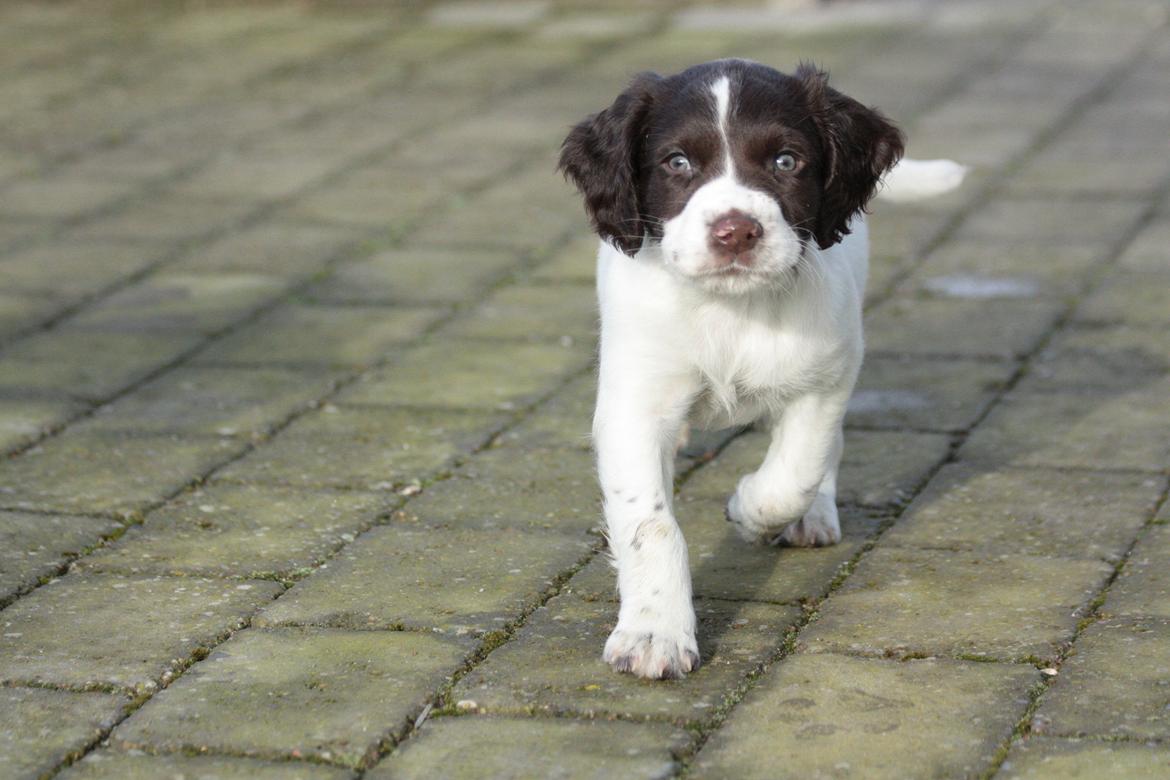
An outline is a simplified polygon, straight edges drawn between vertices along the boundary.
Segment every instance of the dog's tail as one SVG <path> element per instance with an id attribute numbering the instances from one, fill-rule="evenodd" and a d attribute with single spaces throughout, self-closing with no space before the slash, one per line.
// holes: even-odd
<path id="1" fill-rule="evenodd" d="M 903 158 L 885 175 L 877 193 L 877 197 L 896 203 L 910 202 L 940 195 L 955 189 L 961 184 L 968 171 L 968 167 L 954 161 L 945 159 L 925 160 Z"/>

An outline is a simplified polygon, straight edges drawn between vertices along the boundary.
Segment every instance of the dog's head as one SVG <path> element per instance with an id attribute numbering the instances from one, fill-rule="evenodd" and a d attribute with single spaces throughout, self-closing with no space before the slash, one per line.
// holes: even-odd
<path id="1" fill-rule="evenodd" d="M 648 241 L 660 244 L 664 263 L 709 289 L 737 292 L 775 283 L 797 265 L 808 243 L 827 249 L 848 234 L 850 219 L 869 202 L 882 175 L 901 157 L 903 135 L 884 116 L 827 86 L 827 75 L 805 64 L 790 76 L 759 64 L 738 60 L 722 60 L 693 67 L 672 77 L 640 74 L 610 107 L 574 126 L 563 145 L 559 166 L 583 193 L 587 210 L 598 233 L 627 254 L 634 254 Z"/>

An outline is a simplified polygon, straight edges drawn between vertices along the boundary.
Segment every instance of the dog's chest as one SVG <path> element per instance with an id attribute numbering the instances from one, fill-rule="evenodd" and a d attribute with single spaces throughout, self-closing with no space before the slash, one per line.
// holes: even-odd
<path id="1" fill-rule="evenodd" d="M 695 416 L 700 422 L 739 424 L 751 421 L 782 406 L 787 399 L 835 384 L 849 368 L 848 350 L 839 338 L 809 324 L 799 313 L 767 312 L 743 308 L 703 307 L 698 310 L 692 324 L 694 365 L 701 377 L 703 388 L 695 407 Z"/>

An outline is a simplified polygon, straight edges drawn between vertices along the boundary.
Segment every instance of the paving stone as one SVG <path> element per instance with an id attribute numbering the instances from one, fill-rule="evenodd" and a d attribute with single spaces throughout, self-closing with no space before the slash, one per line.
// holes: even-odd
<path id="1" fill-rule="evenodd" d="M 418 165 L 421 160 L 427 171 L 438 170 L 440 178 L 449 185 L 452 192 L 492 185 L 507 177 L 516 166 L 549 152 L 550 140 L 562 137 L 567 129 L 563 118 L 582 109 L 582 102 L 550 99 L 547 85 L 545 90 L 501 95 L 472 119 L 457 121 L 425 141 L 451 151 L 437 166 L 430 162 L 426 153 L 413 160 L 418 145 L 408 150 L 412 157 L 408 170 L 422 172 Z M 539 172 L 532 171 L 533 183 L 539 186 L 538 194 L 549 192 L 559 200 L 564 194 L 557 176 L 541 177 Z M 611 92 L 597 102 L 602 106 L 613 99 L 612 87 Z M 558 83 L 557 88 L 564 90 L 571 87 Z M 461 203 L 467 199 L 458 197 L 452 202 Z"/>
<path id="2" fill-rule="evenodd" d="M 259 365 L 284 364 L 357 367 L 376 363 L 407 342 L 417 338 L 445 313 L 443 309 L 431 307 L 396 308 L 357 306 L 336 307 L 294 304 L 282 306 L 235 332 L 201 354 L 198 360 L 205 363 Z"/>
<path id="3" fill-rule="evenodd" d="M 1170 621 L 1154 618 L 1109 618 L 1090 625 L 1077 640 L 1072 653 L 1041 700 L 1036 715 L 1046 733 L 1071 736 L 1094 735 L 1145 738 L 1166 738 L 1170 731 Z"/>
<path id="4" fill-rule="evenodd" d="M 922 280 L 919 290 L 932 297 L 982 300 L 999 299 L 1027 299 L 1037 297 L 1042 288 L 1036 279 L 1024 276 L 990 276 L 974 274 L 932 275 Z"/>
<path id="5" fill-rule="evenodd" d="M 1170 619 L 1170 550 L 1170 525 L 1156 524 L 1150 527 L 1136 544 L 1117 579 L 1110 588 L 1106 603 L 1105 610 L 1109 615 L 1152 616 Z"/>
<path id="6" fill-rule="evenodd" d="M 337 226 L 381 231 L 397 237 L 410 234 L 414 225 L 427 213 L 441 210 L 440 205 L 449 192 L 441 181 L 432 176 L 428 179 L 419 177 L 406 181 L 407 176 L 396 176 L 395 186 L 387 186 L 385 181 L 369 181 L 360 176 L 350 177 L 298 199 L 290 213 L 292 219 L 305 219 Z"/>
<path id="7" fill-rule="evenodd" d="M 170 178 L 184 168 L 199 161 L 199 150 L 173 147 L 166 149 L 159 149 L 133 139 L 124 139 L 122 143 L 100 149 L 91 149 L 83 156 L 72 163 L 72 168 L 80 175 L 92 180 L 109 179 L 147 184 L 151 181 Z"/>
<path id="8" fill-rule="evenodd" d="M 1044 300 L 952 300 L 892 298 L 874 308 L 866 317 L 867 344 L 871 352 L 960 356 L 981 356 L 1004 359 L 1026 355 L 1035 349 L 1053 327 L 1063 307 L 1061 303 Z"/>
<path id="9" fill-rule="evenodd" d="M 33 586 L 42 578 L 52 576 L 69 559 L 79 555 L 122 528 L 122 524 L 107 518 L 10 512 L 0 512 L 0 603 L 7 601 L 19 590 Z"/>
<path id="10" fill-rule="evenodd" d="M 675 501 L 675 513 L 688 545 L 694 593 L 698 597 L 792 603 L 821 597 L 837 573 L 875 532 L 878 524 L 877 518 L 857 510 L 844 510 L 841 520 L 843 539 L 836 545 L 818 548 L 780 548 L 746 543 L 724 519 L 724 501 L 708 499 L 688 500 L 684 498 Z M 601 560 L 595 565 L 609 565 Z"/>
<path id="11" fill-rule="evenodd" d="M 116 543 L 78 562 L 81 568 L 103 571 L 196 576 L 283 577 L 305 573 L 373 523 L 377 516 L 398 504 L 397 496 L 353 491 L 311 492 L 284 488 L 217 483 L 183 495 L 151 513 L 143 525 L 134 527 Z"/>
<path id="12" fill-rule="evenodd" d="M 579 63 L 586 42 L 569 40 L 543 41 L 527 38 L 522 46 L 518 46 L 512 41 L 495 41 L 431 63 L 414 76 L 412 87 L 421 94 L 428 93 L 479 99 L 505 91 L 509 87 L 546 75 L 551 68 L 564 68 Z M 546 166 L 543 170 L 546 174 L 554 168 Z"/>
<path id="13" fill-rule="evenodd" d="M 413 248 L 463 246 L 481 246 L 518 251 L 536 252 L 554 246 L 580 224 L 580 204 L 570 187 L 547 173 L 553 168 L 553 159 L 542 159 L 539 166 L 513 176 L 504 184 L 498 184 L 447 209 L 441 214 L 424 219 L 407 237 L 406 246 Z"/>
<path id="14" fill-rule="evenodd" d="M 65 395 L 92 400 L 104 399 L 139 381 L 196 346 L 201 338 L 195 333 L 98 332 L 70 325 L 32 336 L 12 346 L 0 360 L 0 386 L 19 388 L 36 393 L 39 398 Z"/>
<path id="15" fill-rule="evenodd" d="M 44 240 L 51 232 L 51 222 L 44 220 L 28 220 L 10 219 L 0 214 L 0 247 L 10 247 L 36 239 Z"/>
<path id="16" fill-rule="evenodd" d="M 550 112 L 540 113 L 536 96 L 526 90 L 513 96 L 502 95 L 475 112 L 475 117 L 455 116 L 449 121 L 432 126 L 427 132 L 404 141 L 392 156 L 355 174 L 353 178 L 373 185 L 385 183 L 387 177 L 406 175 L 411 186 L 422 181 L 440 184 L 445 202 L 467 203 L 467 192 L 478 190 L 507 176 L 537 148 L 547 148 L 549 140 L 565 129 L 563 124 L 553 130 L 550 126 Z M 417 96 L 417 92 L 405 87 L 401 93 L 387 95 L 386 109 L 391 111 L 394 97 Z M 432 52 L 427 58 L 433 63 L 437 61 Z M 482 134 L 476 135 L 476 128 L 482 128 Z M 439 103 L 432 110 L 442 110 Z"/>
<path id="17" fill-rule="evenodd" d="M 65 423 L 84 409 L 84 405 L 70 400 L 46 398 L 0 398 L 0 450 L 10 450 L 38 439 L 45 433 Z"/>
<path id="18" fill-rule="evenodd" d="M 1128 159 L 1098 144 L 1091 145 L 1066 143 L 1047 148 L 1030 161 L 1009 180 L 1006 191 L 1008 197 L 1054 194 L 1060 196 L 1075 194 L 1106 196 L 1122 195 L 1135 198 L 1150 194 L 1157 188 L 1165 173 L 1147 159 Z M 1086 166 L 1085 161 L 1092 158 L 1098 158 L 1094 165 Z"/>
<path id="19" fill-rule="evenodd" d="M 79 241 L 66 237 L 43 243 L 39 242 L 8 256 L 0 266 L 0 282 L 5 290 L 50 293 L 60 296 L 75 296 L 92 294 L 108 286 L 117 279 L 132 275 L 145 269 L 163 253 L 163 247 L 153 243 L 131 243 L 120 241 Z"/>
<path id="20" fill-rule="evenodd" d="M 175 193 L 198 198 L 215 198 L 219 197 L 252 198 L 262 201 L 293 196 L 323 178 L 335 164 L 332 160 L 301 157 L 293 159 L 266 150 L 250 150 L 246 152 L 228 152 L 222 154 L 176 186 Z"/>
<path id="21" fill-rule="evenodd" d="M 0 293 L 0 340 L 6 341 L 18 338 L 25 333 L 32 332 L 42 325 L 52 321 L 68 305 L 64 300 L 51 296 L 44 296 L 33 293 L 5 293 Z"/>
<path id="22" fill-rule="evenodd" d="M 119 747 L 149 746 L 171 750 L 228 752 L 243 756 L 312 758 L 355 766 L 376 756 L 383 741 L 400 734 L 470 651 L 469 645 L 414 632 L 392 632 L 285 629 L 270 631 L 248 630 L 219 645 L 205 661 L 194 666 L 115 730 L 110 742 Z"/>
<path id="23" fill-rule="evenodd" d="M 1170 346 L 1160 328 L 1117 326 L 1063 327 L 1029 367 L 1028 373 L 1018 386 L 1022 390 L 1037 391 L 1065 390 L 1084 387 L 1120 392 L 1151 382 L 1170 373 Z"/>
<path id="24" fill-rule="evenodd" d="M 125 333 L 180 331 L 211 334 L 231 325 L 280 295 L 287 289 L 287 280 L 267 274 L 219 272 L 213 275 L 198 275 L 163 273 L 151 276 L 102 300 L 73 320 L 75 326 L 98 332 Z"/>
<path id="25" fill-rule="evenodd" d="M 0 465 L 0 503 L 10 508 L 52 511 L 123 514 L 137 512 L 163 499 L 204 475 L 239 451 L 240 444 L 231 440 L 163 435 L 126 435 L 102 432 L 77 433 L 54 438 Z"/>
<path id="26" fill-rule="evenodd" d="M 1170 271 L 1170 254 L 1165 251 L 1170 242 L 1170 217 L 1163 216 L 1146 225 L 1125 249 L 1117 262 L 1119 266 L 1128 270 L 1162 272 Z"/>
<path id="27" fill-rule="evenodd" d="M 214 644 L 242 623 L 256 608 L 283 591 L 280 585 L 268 581 L 229 582 L 182 578 L 128 578 L 100 575 L 68 575 L 33 591 L 4 610 L 0 638 L 0 679 L 7 681 L 32 681 L 81 686 L 98 684 L 120 686 L 143 692 L 155 689 L 159 682 L 186 663 L 199 648 Z"/>
<path id="28" fill-rule="evenodd" d="M 480 413 L 365 407 L 342 407 L 327 405 L 320 411 L 302 416 L 272 439 L 216 474 L 218 478 L 238 482 L 312 487 L 387 490 L 430 478 L 455 458 L 483 445 L 502 424 L 501 417 Z"/>
<path id="29" fill-rule="evenodd" d="M 131 194 L 132 188 L 125 183 L 108 180 L 89 180 L 49 174 L 10 183 L 6 189 L 3 209 L 6 216 L 64 219 L 70 219 L 106 207 Z"/>
<path id="30" fill-rule="evenodd" d="M 595 277 L 599 241 L 593 233 L 586 233 L 575 238 L 556 251 L 544 262 L 532 272 L 533 278 L 555 280 L 559 282 L 575 282 L 592 283 Z"/>
<path id="31" fill-rule="evenodd" d="M 592 451 L 592 438 L 591 429 L 597 391 L 596 373 L 590 373 L 570 381 L 553 396 L 533 410 L 521 422 L 502 434 L 499 441 L 521 448 L 570 448 Z"/>
<path id="32" fill-rule="evenodd" d="M 123 752 L 107 749 L 102 749 L 91 753 L 58 775 L 63 780 L 153 780 L 157 778 L 213 778 L 220 780 L 342 780 L 352 777 L 352 773 L 344 769 L 305 762 L 268 762 L 256 759 L 219 756 L 203 756 L 174 754 L 152 755 L 138 751 Z"/>
<path id="33" fill-rule="evenodd" d="M 943 220 L 936 214 L 909 206 L 894 206 L 877 201 L 874 206 L 873 217 L 867 220 L 873 254 L 879 265 L 894 260 L 900 261 L 917 256 L 943 225 Z M 879 276 L 872 276 L 869 281 L 871 289 L 884 287 Z"/>
<path id="34" fill-rule="evenodd" d="M 452 303 L 471 299 L 517 264 L 519 258 L 511 252 L 465 249 L 420 249 L 416 250 L 388 250 L 364 259 L 345 263 L 309 292 L 314 298 L 323 301 L 354 303 L 416 303 L 424 301 Z"/>
<path id="35" fill-rule="evenodd" d="M 1021 289 L 1034 285 L 1036 297 L 1061 298 L 1078 294 L 1085 283 L 1089 271 L 1107 256 L 1107 249 L 1090 243 L 1071 243 L 1065 242 L 1035 243 L 1019 246 L 978 239 L 960 240 L 948 239 L 926 258 L 922 269 L 909 280 L 905 292 L 909 294 L 925 292 L 931 294 L 930 283 L 941 277 L 970 276 L 984 278 L 1015 280 Z"/>
<path id="36" fill-rule="evenodd" d="M 874 255 L 869 257 L 869 276 L 866 285 L 866 294 L 863 309 L 869 309 L 885 300 L 899 286 L 904 276 L 914 268 L 913 258 L 906 255 Z"/>
<path id="37" fill-rule="evenodd" d="M 926 159 L 950 155 L 961 144 L 963 163 L 984 170 L 998 170 L 1025 151 L 1040 129 L 1052 120 L 1052 111 L 1048 106 L 1022 117 L 1017 106 L 979 100 L 979 107 L 983 109 L 983 114 L 976 114 L 969 105 L 976 100 L 974 96 L 952 99 L 940 106 L 935 106 L 916 121 L 914 126 L 913 153 Z"/>
<path id="38" fill-rule="evenodd" d="M 1004 242 L 1018 241 L 1031 242 L 1048 240 L 1067 241 L 1081 241 L 1107 246 L 1118 239 L 1135 224 L 1143 208 L 1143 199 L 1102 201 L 1097 199 L 1080 199 L 1048 196 L 1032 198 L 996 198 L 957 229 L 956 237 L 960 239 L 983 238 Z"/>
<path id="39" fill-rule="evenodd" d="M 83 751 L 118 719 L 128 700 L 120 696 L 104 693 L 77 693 L 39 688 L 0 688 L 0 775 L 10 778 L 33 778 L 51 775 L 54 769 L 68 757 Z"/>
<path id="40" fill-rule="evenodd" d="M 501 447 L 480 452 L 452 474 L 450 478 L 427 488 L 424 493 L 395 514 L 396 521 L 438 528 L 553 530 L 581 534 L 596 528 L 602 521 L 600 495 L 591 454 L 578 450 Z"/>
<path id="41" fill-rule="evenodd" d="M 586 11 L 567 14 L 542 24 L 536 34 L 541 37 L 557 38 L 579 36 L 601 39 L 613 36 L 620 37 L 648 32 L 655 22 L 655 17 L 651 12 L 637 13 L 611 13 Z"/>
<path id="42" fill-rule="evenodd" d="M 153 239 L 169 241 L 185 241 L 212 234 L 228 227 L 255 209 L 255 205 L 249 201 L 223 198 L 207 199 L 196 199 L 183 196 L 166 196 L 139 203 L 76 229 L 75 235 L 82 239 Z"/>
<path id="43" fill-rule="evenodd" d="M 548 11 L 550 3 L 530 0 L 511 0 L 507 2 L 495 2 L 479 0 L 462 0 L 458 2 L 439 3 L 427 13 L 427 21 L 431 24 L 443 26 L 466 26 L 510 29 L 516 26 L 531 24 L 542 18 Z"/>
<path id="44" fill-rule="evenodd" d="M 1154 116 L 1144 116 L 1143 103 L 1121 98 L 1124 90 L 1119 90 L 1094 105 L 1069 129 L 1027 161 L 1008 183 L 1008 192 L 1056 193 L 1058 197 L 1082 195 L 1141 197 L 1148 195 L 1157 187 L 1166 172 L 1166 167 L 1155 162 L 1158 138 L 1150 129 L 1161 122 Z M 1130 71 L 1127 81 L 1133 81 L 1137 73 Z M 1117 122 L 1123 117 L 1134 121 Z"/>
<path id="45" fill-rule="evenodd" d="M 466 408 L 511 409 L 528 403 L 553 390 L 559 382 L 584 367 L 591 357 L 584 349 L 557 345 L 498 343 L 462 340 L 437 339 L 402 353 L 391 366 L 371 372 L 337 396 L 343 402 L 373 404 L 409 404 Z"/>
<path id="46" fill-rule="evenodd" d="M 453 701 L 470 700 L 482 711 L 498 713 L 573 713 L 594 716 L 668 717 L 680 723 L 707 719 L 746 675 L 777 652 L 800 613 L 797 608 L 753 603 L 700 600 L 695 603 L 699 620 L 698 637 L 702 666 L 682 680 L 648 681 L 616 673 L 601 660 L 601 651 L 617 617 L 617 603 L 572 593 L 559 596 L 534 613 L 513 639 L 496 650 L 457 684 L 451 695 Z"/>
<path id="47" fill-rule="evenodd" d="M 927 429 L 945 431 L 966 430 L 978 420 L 1015 371 L 1014 363 L 965 360 L 915 360 L 910 358 L 874 356 L 866 360 L 850 403 L 846 424 L 870 427 Z"/>
<path id="48" fill-rule="evenodd" d="M 874 655 L 904 656 L 918 654 L 1009 660 L 1055 658 L 1061 645 L 1073 637 L 1078 618 L 1112 573 L 1112 567 L 1100 561 L 1055 559 L 999 552 L 988 554 L 932 550 L 878 548 L 868 553 L 839 590 L 821 605 L 818 619 L 800 634 L 799 644 L 816 652 L 836 651 Z"/>
<path id="49" fill-rule="evenodd" d="M 1002 551 L 1034 555 L 1119 561 L 1149 517 L 1161 493 L 1164 480 L 1146 475 L 1058 471 L 1042 469 L 998 469 L 963 463 L 944 466 L 891 529 L 882 538 L 883 545 L 977 552 L 990 556 Z"/>
<path id="50" fill-rule="evenodd" d="M 677 30 L 668 35 L 648 37 L 639 41 L 637 46 L 616 48 L 599 61 L 589 63 L 587 72 L 595 78 L 604 79 L 609 84 L 619 84 L 629 80 L 631 74 L 650 67 L 651 62 L 659 72 L 678 71 L 698 62 L 723 56 L 745 42 L 742 32 L 734 33 L 705 29 L 700 31 Z M 770 30 L 767 36 L 774 48 L 782 45 L 783 40 Z M 594 104 L 585 110 L 598 110 L 603 104 Z M 606 98 L 613 100 L 612 86 Z M 599 7 L 595 3 L 591 8 Z M 622 6 L 624 11 L 629 6 Z"/>
<path id="51" fill-rule="evenodd" d="M 856 504 L 879 507 L 904 503 L 946 457 L 949 449 L 948 437 L 941 434 L 892 431 L 846 431 L 845 447 L 838 484 L 838 505 Z M 767 449 L 768 436 L 754 431 L 737 439 L 710 463 L 701 467 L 687 482 L 685 494 L 692 497 L 728 497 L 733 493 L 740 478 L 757 470 Z"/>
<path id="52" fill-rule="evenodd" d="M 783 660 L 744 700 L 694 759 L 694 776 L 708 778 L 841 777 L 860 773 L 869 778 L 905 778 L 909 756 L 916 775 L 939 777 L 977 776 L 988 769 L 993 752 L 1009 735 L 1028 703 L 1027 692 L 1039 675 L 1029 667 L 954 662 L 936 659 L 901 662 L 834 655 L 799 655 Z"/>
<path id="53" fill-rule="evenodd" d="M 1170 459 L 1170 440 L 1164 435 L 1163 424 L 1170 412 L 1170 394 L 1166 392 L 1167 381 L 1162 380 L 1139 385 L 1124 391 L 1072 394 L 1008 394 L 958 451 L 959 459 L 986 463 L 993 462 L 1000 466 L 1025 465 L 1098 469 L 1102 467 L 1160 471 Z"/>
<path id="54" fill-rule="evenodd" d="M 361 236 L 361 232 L 337 226 L 312 225 L 290 220 L 269 220 L 239 232 L 232 232 L 207 245 L 195 248 L 182 259 L 182 268 L 191 273 L 208 271 L 257 272 L 294 278 L 306 277 L 318 272 L 333 258 L 354 248 Z"/>
<path id="55" fill-rule="evenodd" d="M 1014 744 L 1004 763 L 995 777 L 1007 780 L 1021 779 L 1074 780 L 1157 780 L 1170 774 L 1170 749 L 1156 745 L 1031 737 L 1027 741 Z"/>
<path id="56" fill-rule="evenodd" d="M 674 755 L 684 749 L 689 740 L 689 734 L 665 724 L 570 720 L 564 719 L 543 720 L 490 717 L 431 718 L 418 733 L 365 776 L 374 780 L 445 777 L 451 780 L 467 780 L 486 777 L 507 777 L 516 780 L 537 780 L 545 778 L 666 778 L 678 771 Z"/>
<path id="57" fill-rule="evenodd" d="M 592 543 L 586 537 L 544 533 L 536 534 L 510 529 L 477 530 L 420 528 L 394 524 L 375 528 L 341 551 L 324 569 L 298 584 L 257 618 L 256 625 L 306 624 L 356 628 L 431 628 L 463 634 L 471 632 L 481 633 L 502 628 L 519 617 L 523 610 L 537 604 L 541 593 L 591 552 Z"/>
<path id="58" fill-rule="evenodd" d="M 1100 287 L 1079 306 L 1075 313 L 1075 319 L 1089 322 L 1122 323 L 1164 328 L 1170 324 L 1170 311 L 1168 311 L 1166 291 L 1170 288 L 1170 272 L 1133 272 L 1113 275 L 1104 280 Z"/>
<path id="59" fill-rule="evenodd" d="M 577 339 L 591 343 L 596 339 L 598 328 L 598 314 L 594 291 L 585 287 L 560 285 L 532 286 L 510 285 L 491 294 L 475 309 L 444 328 L 444 332 L 459 336 L 534 340 Z"/>
<path id="60" fill-rule="evenodd" d="M 326 370 L 295 370 L 279 368 L 241 368 L 205 366 L 183 366 L 96 410 L 94 414 L 72 430 L 137 431 L 186 434 L 251 437 L 268 432 L 295 412 L 308 407 L 331 390 L 338 375 Z"/>

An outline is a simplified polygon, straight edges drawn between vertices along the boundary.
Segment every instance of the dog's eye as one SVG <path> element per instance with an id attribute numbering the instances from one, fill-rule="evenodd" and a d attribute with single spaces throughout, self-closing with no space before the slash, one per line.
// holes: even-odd
<path id="1" fill-rule="evenodd" d="M 690 174 L 692 171 L 692 165 L 689 159 L 684 155 L 680 153 L 676 153 L 667 158 L 665 165 L 670 172 L 684 174 Z"/>
<path id="2" fill-rule="evenodd" d="M 788 152 L 782 152 L 775 157 L 773 161 L 773 169 L 778 172 L 790 172 L 796 170 L 798 162 L 795 156 Z"/>

